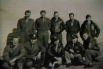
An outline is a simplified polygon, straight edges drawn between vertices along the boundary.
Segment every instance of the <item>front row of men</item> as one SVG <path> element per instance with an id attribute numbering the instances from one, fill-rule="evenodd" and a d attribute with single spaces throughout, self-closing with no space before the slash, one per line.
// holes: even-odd
<path id="1" fill-rule="evenodd" d="M 92 67 L 93 65 L 93 61 L 97 59 L 96 58 L 100 55 L 100 49 L 97 44 L 95 39 L 94 38 L 90 38 L 88 34 L 86 32 L 84 33 L 83 34 L 84 41 L 83 39 L 83 46 L 78 40 L 78 39 L 77 35 L 74 35 L 70 38 L 72 38 L 70 42 L 66 44 L 66 45 L 63 49 L 63 45 L 60 43 L 60 39 L 58 37 L 54 36 L 52 39 L 51 43 L 47 45 L 49 46 L 48 47 L 46 50 L 39 41 L 36 36 L 31 35 L 30 38 L 29 42 L 28 42 L 24 44 L 20 44 L 19 42 L 19 38 L 18 36 L 14 36 L 12 40 L 12 43 L 5 47 L 3 54 L 4 63 L 3 66 L 5 69 L 17 68 L 20 69 L 30 69 L 34 67 L 38 68 L 36 69 L 41 69 L 42 65 L 43 66 L 47 67 L 47 69 L 50 69 L 54 67 L 58 67 L 62 64 L 66 65 L 66 67 L 72 66 L 70 65 L 73 64 L 82 64 L 86 66 L 84 67 Z"/>

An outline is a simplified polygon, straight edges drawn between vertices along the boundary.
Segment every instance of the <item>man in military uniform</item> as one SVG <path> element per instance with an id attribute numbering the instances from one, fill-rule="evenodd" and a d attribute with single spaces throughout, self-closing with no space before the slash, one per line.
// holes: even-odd
<path id="1" fill-rule="evenodd" d="M 67 44 L 70 40 L 71 41 L 72 34 L 73 35 L 77 35 L 80 30 L 80 25 L 78 20 L 74 19 L 74 15 L 75 14 L 71 13 L 70 12 L 69 17 L 71 19 L 66 22 L 66 26 L 67 38 Z"/>
<path id="2" fill-rule="evenodd" d="M 100 29 L 99 28 L 96 24 L 97 23 L 95 23 L 91 20 L 91 16 L 88 14 L 87 16 L 86 14 L 86 19 L 81 26 L 81 28 L 80 35 L 83 40 L 83 36 L 82 38 L 84 32 L 87 32 L 90 38 L 91 37 L 95 39 L 97 39 L 100 33 Z"/>
<path id="3" fill-rule="evenodd" d="M 36 36 L 34 38 L 33 35 L 30 35 L 30 41 L 26 43 L 24 47 L 25 47 L 26 53 L 26 64 L 25 64 L 27 69 L 32 68 L 30 67 L 36 66 L 37 68 L 41 68 L 42 65 L 44 65 L 45 51 L 46 51 L 45 47 L 43 47 L 41 43 L 39 41 Z"/>
<path id="4" fill-rule="evenodd" d="M 18 68 L 21 69 L 23 68 L 23 64 L 24 60 L 23 57 L 25 54 L 25 50 L 22 44 L 18 43 L 19 41 L 19 37 L 17 36 L 13 36 L 12 43 L 12 44 L 7 45 L 4 50 L 3 54 L 4 64 L 3 65 L 4 69 L 7 68 L 5 69 L 10 69 L 15 65 L 17 64 Z"/>
<path id="5" fill-rule="evenodd" d="M 90 37 L 89 36 L 87 32 L 86 32 L 84 33 L 83 34 L 83 40 L 84 38 L 83 44 L 85 52 L 85 57 L 86 63 L 85 67 L 92 67 L 93 65 L 93 60 L 98 60 L 96 59 L 100 54 L 100 49 L 97 44 L 95 39 Z"/>
<path id="6" fill-rule="evenodd" d="M 38 39 L 45 48 L 49 47 L 48 46 L 49 35 L 48 31 L 50 28 L 50 19 L 46 17 L 45 18 L 46 12 L 47 11 L 43 10 L 40 12 L 41 17 L 37 19 L 36 18 L 35 24 L 37 32 L 37 35 Z"/>
<path id="7" fill-rule="evenodd" d="M 51 41 L 53 41 L 52 39 L 55 35 L 56 36 L 59 38 L 61 45 L 62 43 L 62 33 L 64 29 L 64 24 L 63 20 L 59 17 L 59 14 L 56 10 L 54 13 L 54 16 L 51 20 L 51 29 L 50 27 L 51 34 L 50 38 L 51 38 Z"/>
<path id="8" fill-rule="evenodd" d="M 29 41 L 29 35 L 31 35 L 31 34 L 35 36 L 35 25 L 34 20 L 30 18 L 31 13 L 30 10 L 26 10 L 28 11 L 25 11 L 25 17 L 18 20 L 17 28 L 18 32 L 18 35 L 20 35 L 20 43 L 27 43 L 25 42 Z"/>
<path id="9" fill-rule="evenodd" d="M 77 35 L 72 35 L 72 40 L 66 45 L 64 49 L 65 51 L 65 57 L 67 65 L 68 68 L 71 64 L 72 63 L 74 63 L 75 61 L 78 62 L 74 64 L 83 64 L 84 60 L 83 62 L 83 58 L 84 54 L 83 56 L 84 52 L 83 46 L 79 41 L 78 43 L 78 39 Z M 72 60 L 76 60 L 73 62 L 70 60 Z"/>
<path id="10" fill-rule="evenodd" d="M 50 68 L 53 67 L 60 67 L 58 66 L 62 64 L 62 60 L 64 56 L 63 45 L 61 43 L 60 45 L 59 38 L 55 36 L 51 39 L 53 39 L 53 42 L 50 43 L 48 48 L 47 55 L 47 60 Z M 55 66 L 55 64 L 56 64 L 56 65 Z"/>

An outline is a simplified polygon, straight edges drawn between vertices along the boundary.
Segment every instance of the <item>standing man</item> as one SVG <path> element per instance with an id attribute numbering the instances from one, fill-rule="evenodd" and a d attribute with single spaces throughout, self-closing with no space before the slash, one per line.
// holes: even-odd
<path id="1" fill-rule="evenodd" d="M 26 12 L 25 10 L 25 17 L 20 19 L 19 20 L 17 25 L 18 35 L 20 35 L 20 43 L 26 43 L 29 39 L 29 35 L 31 35 L 31 34 L 35 36 L 35 24 L 33 19 L 30 19 L 31 12 L 29 11 L 31 10 L 27 10 Z"/>
<path id="2" fill-rule="evenodd" d="M 83 32 L 83 40 L 84 38 L 83 44 L 85 52 L 85 57 L 86 63 L 85 67 L 92 67 L 93 65 L 93 60 L 98 60 L 96 59 L 100 54 L 100 48 L 98 46 L 98 44 L 97 44 L 95 39 L 90 37 L 86 31 L 84 34 Z"/>
<path id="3" fill-rule="evenodd" d="M 91 37 L 95 39 L 97 39 L 100 33 L 100 29 L 99 28 L 96 24 L 97 23 L 95 23 L 91 20 L 91 16 L 90 15 L 86 15 L 86 19 L 81 26 L 81 28 L 80 35 L 83 40 L 83 36 L 82 38 L 84 32 L 87 32 L 90 38 Z"/>
<path id="4" fill-rule="evenodd" d="M 55 35 L 56 36 L 59 38 L 61 45 L 62 43 L 62 33 L 64 29 L 64 24 L 63 20 L 59 17 L 59 14 L 56 10 L 54 13 L 54 16 L 51 20 L 51 29 L 50 27 L 51 34 L 50 38 L 51 38 L 51 41 L 53 41 L 52 39 Z"/>
<path id="5" fill-rule="evenodd" d="M 37 19 L 36 18 L 35 24 L 37 32 L 37 35 L 38 39 L 45 48 L 49 47 L 48 46 L 49 35 L 48 31 L 50 28 L 50 19 L 46 17 L 45 18 L 46 12 L 47 11 L 43 10 L 40 12 L 41 17 Z"/>
<path id="6" fill-rule="evenodd" d="M 4 49 L 3 55 L 4 63 L 3 65 L 4 69 L 10 69 L 15 65 L 17 64 L 18 68 L 18 69 L 22 69 L 23 68 L 23 64 L 24 60 L 23 58 L 25 54 L 25 50 L 22 44 L 18 43 L 19 41 L 19 37 L 17 36 L 13 36 L 12 43 L 7 45 Z"/>
<path id="7" fill-rule="evenodd" d="M 75 14 L 71 13 L 70 12 L 69 17 L 71 19 L 66 22 L 66 26 L 67 38 L 67 44 L 70 40 L 71 41 L 72 34 L 73 35 L 77 35 L 80 30 L 80 25 L 78 20 L 74 19 L 74 15 Z"/>

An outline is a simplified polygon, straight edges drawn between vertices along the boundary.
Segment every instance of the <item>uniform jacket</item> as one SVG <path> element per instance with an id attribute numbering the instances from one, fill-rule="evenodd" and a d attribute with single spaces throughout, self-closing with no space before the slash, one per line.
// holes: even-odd
<path id="1" fill-rule="evenodd" d="M 64 57 L 64 54 L 63 47 L 60 43 L 58 46 L 57 51 L 56 53 L 55 47 L 56 49 L 56 45 L 52 43 L 50 43 L 48 49 L 47 53 L 52 57 Z M 59 53 L 59 51 L 60 51 L 60 52 Z"/>
<path id="2" fill-rule="evenodd" d="M 74 19 L 73 26 L 71 26 L 71 20 L 68 20 L 66 23 L 66 29 L 67 33 L 70 33 L 73 34 L 71 33 L 76 34 L 80 31 L 80 26 L 79 21 L 78 21 Z"/>
<path id="3" fill-rule="evenodd" d="M 26 53 L 26 57 L 29 58 L 35 57 L 38 53 L 39 52 L 43 52 L 43 54 L 46 50 L 41 44 L 38 40 L 33 44 L 33 48 L 31 42 L 27 42 L 24 47 L 25 47 Z"/>
<path id="4" fill-rule="evenodd" d="M 92 20 L 90 24 L 90 28 L 91 36 L 94 37 L 98 37 L 100 33 L 100 29 L 99 28 L 96 24 L 96 22 L 95 24 Z M 80 36 L 82 37 L 83 33 L 83 32 L 87 32 L 87 25 L 88 23 L 86 19 L 81 26 Z"/>
<path id="5" fill-rule="evenodd" d="M 9 61 L 14 58 L 21 59 L 25 54 L 25 50 L 22 44 L 18 44 L 18 46 L 14 49 L 13 45 L 11 44 L 7 45 L 4 49 L 3 55 L 3 59 L 8 62 Z"/>
<path id="6" fill-rule="evenodd" d="M 79 54 L 83 55 L 84 49 L 83 50 L 83 46 L 80 42 L 76 42 L 76 45 L 75 43 L 73 47 L 73 43 L 71 41 L 65 46 L 64 50 L 70 52 L 68 53 L 72 53 L 70 51 L 70 49 L 74 50 L 74 53 L 72 54 Z"/>
<path id="7" fill-rule="evenodd" d="M 19 19 L 18 22 L 17 26 L 18 32 L 19 35 L 21 31 L 22 32 L 26 32 L 28 35 L 35 34 L 35 29 L 36 31 L 35 26 L 35 24 L 33 19 L 29 19 L 27 23 L 25 18 L 26 17 Z"/>
<path id="8" fill-rule="evenodd" d="M 88 39 L 83 41 L 83 44 L 84 50 L 89 49 L 93 50 L 100 51 L 100 48 L 98 46 L 98 44 L 97 44 L 95 39 L 91 38 L 88 37 Z"/>
<path id="9" fill-rule="evenodd" d="M 55 34 L 62 33 L 62 32 L 64 29 L 64 22 L 63 21 L 59 16 L 57 21 L 56 22 L 54 16 L 51 20 L 51 26 L 50 30 L 52 34 Z"/>
<path id="10" fill-rule="evenodd" d="M 37 31 L 48 31 L 50 28 L 50 19 L 45 17 L 43 21 L 43 18 L 41 17 L 37 19 L 36 18 L 35 24 Z"/>

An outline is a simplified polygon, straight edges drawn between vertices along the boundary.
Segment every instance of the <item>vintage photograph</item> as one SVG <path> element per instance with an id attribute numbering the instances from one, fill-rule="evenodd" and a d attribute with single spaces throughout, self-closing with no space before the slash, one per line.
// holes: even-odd
<path id="1" fill-rule="evenodd" d="M 103 69 L 103 18 L 103 0 L 0 0 L 0 69 Z"/>

